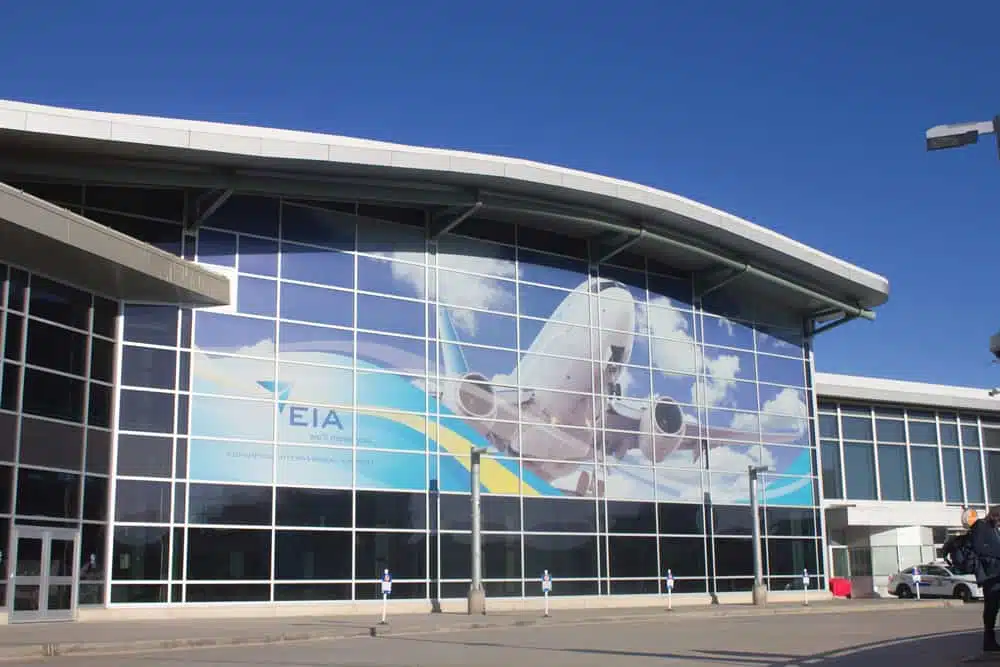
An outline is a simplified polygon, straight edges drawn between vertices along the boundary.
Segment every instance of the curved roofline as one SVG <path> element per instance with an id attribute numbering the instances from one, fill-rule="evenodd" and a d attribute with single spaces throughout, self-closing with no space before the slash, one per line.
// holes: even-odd
<path id="1" fill-rule="evenodd" d="M 0 99 L 0 130 L 101 141 L 119 145 L 141 145 L 198 152 L 290 161 L 300 170 L 312 163 L 340 164 L 422 174 L 460 176 L 480 179 L 503 180 L 507 187 L 521 189 L 528 198 L 543 189 L 569 204 L 585 202 L 615 209 L 645 210 L 670 216 L 685 227 L 684 231 L 725 248 L 738 248 L 750 257 L 772 255 L 791 275 L 815 286 L 834 280 L 842 287 L 830 295 L 869 309 L 887 301 L 890 287 L 886 278 L 731 214 L 681 196 L 636 183 L 528 160 L 446 149 L 418 147 L 372 140 L 294 130 L 71 109 Z"/>

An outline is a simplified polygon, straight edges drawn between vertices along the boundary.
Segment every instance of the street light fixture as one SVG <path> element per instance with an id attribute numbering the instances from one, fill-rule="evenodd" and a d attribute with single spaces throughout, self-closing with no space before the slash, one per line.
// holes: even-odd
<path id="1" fill-rule="evenodd" d="M 978 143 L 979 136 L 993 134 L 997 137 L 998 156 L 1000 153 L 1000 114 L 989 121 L 973 122 L 939 125 L 928 129 L 925 134 L 927 151 L 941 150 L 960 147 Z"/>
<path id="2" fill-rule="evenodd" d="M 760 474 L 770 471 L 770 467 L 761 465 L 757 466 L 752 465 L 748 467 L 749 477 L 749 494 L 752 516 L 752 531 L 754 570 L 754 581 L 752 594 L 753 604 L 762 606 L 767 604 L 767 588 L 764 583 L 763 574 L 760 529 L 760 520 L 758 498 L 758 478 Z"/>
<path id="3" fill-rule="evenodd" d="M 486 447 L 472 447 L 471 452 L 470 479 L 471 495 L 471 583 L 468 595 L 468 614 L 485 614 L 485 592 L 482 584 L 481 547 L 481 531 L 480 472 L 481 456 L 488 451 Z"/>

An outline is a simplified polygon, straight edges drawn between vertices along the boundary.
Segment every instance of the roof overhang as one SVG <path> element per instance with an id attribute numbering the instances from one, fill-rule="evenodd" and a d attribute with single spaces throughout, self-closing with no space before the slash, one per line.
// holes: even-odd
<path id="1" fill-rule="evenodd" d="M 477 218 L 516 221 L 590 239 L 603 249 L 599 257 L 630 242 L 630 250 L 694 275 L 708 291 L 723 283 L 729 294 L 751 293 L 791 311 L 807 314 L 842 312 L 849 315 L 873 318 L 871 310 L 888 300 L 888 280 L 740 218 L 670 193 L 620 180 L 525 160 L 295 131 L 67 109 L 0 100 L 0 173 L 95 182 L 232 190 L 236 192 L 416 205 L 433 210 L 477 206 Z"/>
<path id="2" fill-rule="evenodd" d="M 227 305 L 230 297 L 229 278 L 185 260 L 56 205 L 0 182 L 0 260 L 108 297 L 132 301 L 206 306 Z"/>
<path id="3" fill-rule="evenodd" d="M 931 408 L 1000 412 L 1000 397 L 994 398 L 987 389 L 944 385 L 825 373 L 817 373 L 815 379 L 815 389 L 819 399 L 853 401 L 869 403 L 920 406 Z"/>

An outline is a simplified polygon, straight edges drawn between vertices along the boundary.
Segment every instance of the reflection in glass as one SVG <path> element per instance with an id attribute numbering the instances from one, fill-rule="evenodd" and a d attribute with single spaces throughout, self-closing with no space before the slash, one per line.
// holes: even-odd
<path id="1" fill-rule="evenodd" d="M 703 315 L 703 334 L 705 343 L 748 350 L 754 350 L 754 331 L 749 325 L 732 319 Z"/>
<path id="2" fill-rule="evenodd" d="M 358 303 L 357 324 L 358 328 L 380 332 L 419 336 L 425 336 L 426 306 L 423 301 L 413 301 L 363 294 L 358 294 Z"/>
<path id="3" fill-rule="evenodd" d="M 878 448 L 880 481 L 883 500 L 902 501 L 908 501 L 910 497 L 908 466 L 906 456 L 906 450 L 905 446 L 881 445 Z"/>
<path id="4" fill-rule="evenodd" d="M 196 347 L 205 352 L 237 353 L 242 355 L 269 358 L 274 357 L 275 321 L 230 315 L 204 311 L 195 313 L 195 322 L 194 343 Z"/>
<path id="5" fill-rule="evenodd" d="M 868 444 L 846 442 L 844 446 L 845 476 L 846 482 L 846 494 L 848 499 L 876 500 L 874 445 Z"/>
<path id="6" fill-rule="evenodd" d="M 276 315 L 278 289 L 276 281 L 252 277 L 240 276 L 238 280 L 237 295 L 237 311 L 242 314 L 246 314 L 272 317 Z"/>
<path id="7" fill-rule="evenodd" d="M 914 491 L 914 501 L 931 501 L 938 502 L 942 501 L 941 484 L 941 471 L 938 458 L 938 449 L 930 447 L 912 447 L 910 451 Z"/>
<path id="8" fill-rule="evenodd" d="M 844 497 L 843 492 L 839 442 L 834 441 L 821 441 L 821 455 L 823 482 L 823 497 L 833 499 L 839 499 Z"/>
<path id="9" fill-rule="evenodd" d="M 197 528 L 190 528 L 188 532 L 187 575 L 189 580 L 257 580 L 270 578 L 271 550 L 271 530 Z"/>
<path id="10" fill-rule="evenodd" d="M 842 416 L 843 438 L 846 440 L 859 440 L 870 441 L 873 439 L 871 419 L 859 417 Z"/>
<path id="11" fill-rule="evenodd" d="M 908 424 L 910 442 L 914 444 L 923 444 L 936 445 L 938 441 L 936 424 L 931 422 L 920 422 L 910 420 Z"/>
<path id="12" fill-rule="evenodd" d="M 208 229 L 201 229 L 198 234 L 197 245 L 197 258 L 199 262 L 215 265 L 236 268 L 237 238 L 235 234 Z"/>
<path id="13" fill-rule="evenodd" d="M 354 295 L 348 291 L 288 283 L 282 283 L 280 291 L 280 316 L 282 320 L 296 320 L 312 323 L 350 327 L 354 322 Z"/>

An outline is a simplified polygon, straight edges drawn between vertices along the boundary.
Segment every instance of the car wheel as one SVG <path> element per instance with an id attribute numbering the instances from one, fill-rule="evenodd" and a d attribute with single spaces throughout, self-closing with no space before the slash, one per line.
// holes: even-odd
<path id="1" fill-rule="evenodd" d="M 967 586 L 963 585 L 957 585 L 954 591 L 954 597 L 961 600 L 966 603 L 967 603 L 971 600 L 972 596 L 971 590 Z"/>
<path id="2" fill-rule="evenodd" d="M 900 584 L 896 590 L 896 594 L 898 598 L 904 599 L 908 599 L 913 595 L 911 590 L 908 585 L 904 584 Z"/>

